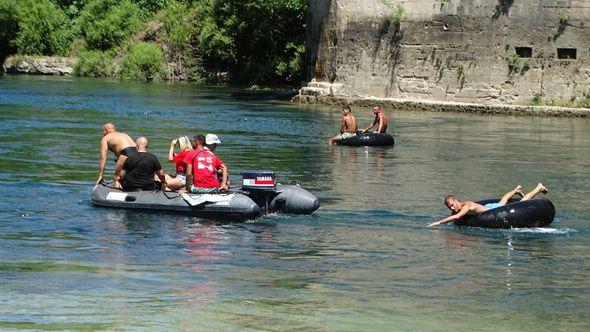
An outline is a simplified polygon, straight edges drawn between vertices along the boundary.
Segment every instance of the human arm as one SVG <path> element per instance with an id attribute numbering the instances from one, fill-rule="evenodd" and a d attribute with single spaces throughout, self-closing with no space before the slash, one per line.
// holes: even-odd
<path id="1" fill-rule="evenodd" d="M 160 170 L 156 172 L 156 174 L 160 180 L 161 184 L 161 190 L 163 191 L 166 189 L 167 185 L 164 171 L 162 170 L 164 169 L 160 169 Z"/>
<path id="2" fill-rule="evenodd" d="M 175 140 L 172 140 L 170 146 L 168 154 L 168 160 L 172 162 L 174 158 L 174 150 L 175 146 L 177 143 L 177 139 L 173 139 Z"/>
<path id="3" fill-rule="evenodd" d="M 99 164 L 99 171 L 98 178 L 96 182 L 96 184 L 101 184 L 104 180 L 104 172 L 106 163 L 107 155 L 107 150 L 108 148 L 107 141 L 106 137 L 103 137 L 101 141 L 100 153 Z"/>
<path id="4" fill-rule="evenodd" d="M 378 123 L 378 119 L 376 118 L 371 124 L 370 126 L 360 131 L 364 133 L 365 132 L 371 129 Z"/>
<path id="5" fill-rule="evenodd" d="M 193 182 L 193 168 L 191 163 L 187 164 L 186 173 L 186 189 L 189 193 L 190 191 L 190 186 Z"/>
<path id="6" fill-rule="evenodd" d="M 431 227 L 439 225 L 450 222 L 455 221 L 466 215 L 470 210 L 470 207 L 466 204 L 459 212 L 455 214 L 435 222 L 430 223 L 427 227 Z"/>
<path id="7" fill-rule="evenodd" d="M 228 189 L 228 169 L 223 163 L 219 166 L 219 170 L 221 170 L 222 174 L 221 184 L 219 188 L 219 191 L 224 191 Z"/>

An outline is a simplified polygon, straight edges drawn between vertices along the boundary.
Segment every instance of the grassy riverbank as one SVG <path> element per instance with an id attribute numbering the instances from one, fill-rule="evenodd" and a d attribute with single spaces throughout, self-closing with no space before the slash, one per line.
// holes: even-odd
<path id="1" fill-rule="evenodd" d="M 115 77 L 143 80 L 231 81 L 256 84 L 299 83 L 301 79 L 302 60 L 304 47 L 306 0 L 300 0 L 115 0 L 0 0 L 0 24 L 4 27 L 0 33 L 0 59 L 16 55 L 71 57 L 77 59 L 73 64 L 73 73 L 78 76 Z"/>

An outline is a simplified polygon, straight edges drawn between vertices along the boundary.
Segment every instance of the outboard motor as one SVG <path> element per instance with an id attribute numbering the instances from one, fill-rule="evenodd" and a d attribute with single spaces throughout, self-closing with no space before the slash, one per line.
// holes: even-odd
<path id="1" fill-rule="evenodd" d="M 249 197 L 260 207 L 262 214 L 266 214 L 270 212 L 269 209 L 270 203 L 277 194 L 276 187 L 276 176 L 274 171 L 241 171 L 242 179 L 242 190 L 249 192 Z"/>

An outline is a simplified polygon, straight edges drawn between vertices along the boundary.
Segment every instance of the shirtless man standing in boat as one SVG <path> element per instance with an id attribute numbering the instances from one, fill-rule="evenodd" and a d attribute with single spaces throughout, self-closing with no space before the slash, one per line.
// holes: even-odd
<path id="1" fill-rule="evenodd" d="M 331 145 L 336 141 L 342 140 L 356 135 L 357 126 L 355 117 L 351 114 L 352 110 L 351 110 L 350 106 L 346 106 L 341 109 L 343 115 L 340 124 L 340 134 L 336 135 L 328 140 L 328 144 Z"/>
<path id="2" fill-rule="evenodd" d="M 382 133 L 380 134 L 386 133 L 388 124 L 388 121 L 386 117 L 381 110 L 379 106 L 373 106 L 372 110 L 375 116 L 374 120 L 370 126 L 365 129 L 360 131 L 363 133 L 371 129 L 377 125 L 377 131 L 374 132 L 377 133 Z"/>
<path id="3" fill-rule="evenodd" d="M 126 159 L 130 154 L 137 153 L 137 145 L 129 135 L 118 131 L 113 123 L 105 123 L 102 128 L 104 136 L 101 141 L 101 145 L 99 165 L 99 175 L 96 184 L 101 184 L 104 180 L 104 173 L 107 157 L 107 149 L 115 154 L 116 166 L 116 170 L 115 172 L 117 175 Z"/>
<path id="4" fill-rule="evenodd" d="M 460 202 L 454 195 L 447 195 L 444 200 L 445 205 L 452 211 L 453 215 L 438 221 L 430 223 L 427 227 L 431 227 L 450 222 L 455 221 L 466 215 L 473 215 L 481 213 L 485 211 L 506 205 L 511 198 L 516 194 L 520 194 L 522 197 L 521 201 L 525 201 L 533 199 L 540 192 L 544 193 L 548 192 L 547 188 L 541 183 L 539 183 L 536 188 L 524 195 L 522 191 L 522 186 L 519 185 L 509 192 L 504 195 L 498 203 L 487 203 L 485 206 L 471 201 Z"/>

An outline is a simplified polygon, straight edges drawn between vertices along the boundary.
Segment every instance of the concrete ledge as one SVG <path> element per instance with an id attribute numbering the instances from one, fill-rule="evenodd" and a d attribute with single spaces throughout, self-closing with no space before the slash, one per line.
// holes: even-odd
<path id="1" fill-rule="evenodd" d="M 590 117 L 590 109 L 584 108 L 570 108 L 547 106 L 528 106 L 496 104 L 482 104 L 451 102 L 423 100 L 395 99 L 386 99 L 355 97 L 321 96 L 297 95 L 292 100 L 292 102 L 306 104 L 347 105 L 363 107 L 367 107 L 378 105 L 385 109 L 395 109 L 413 111 L 445 112 L 499 115 L 562 117 Z"/>

